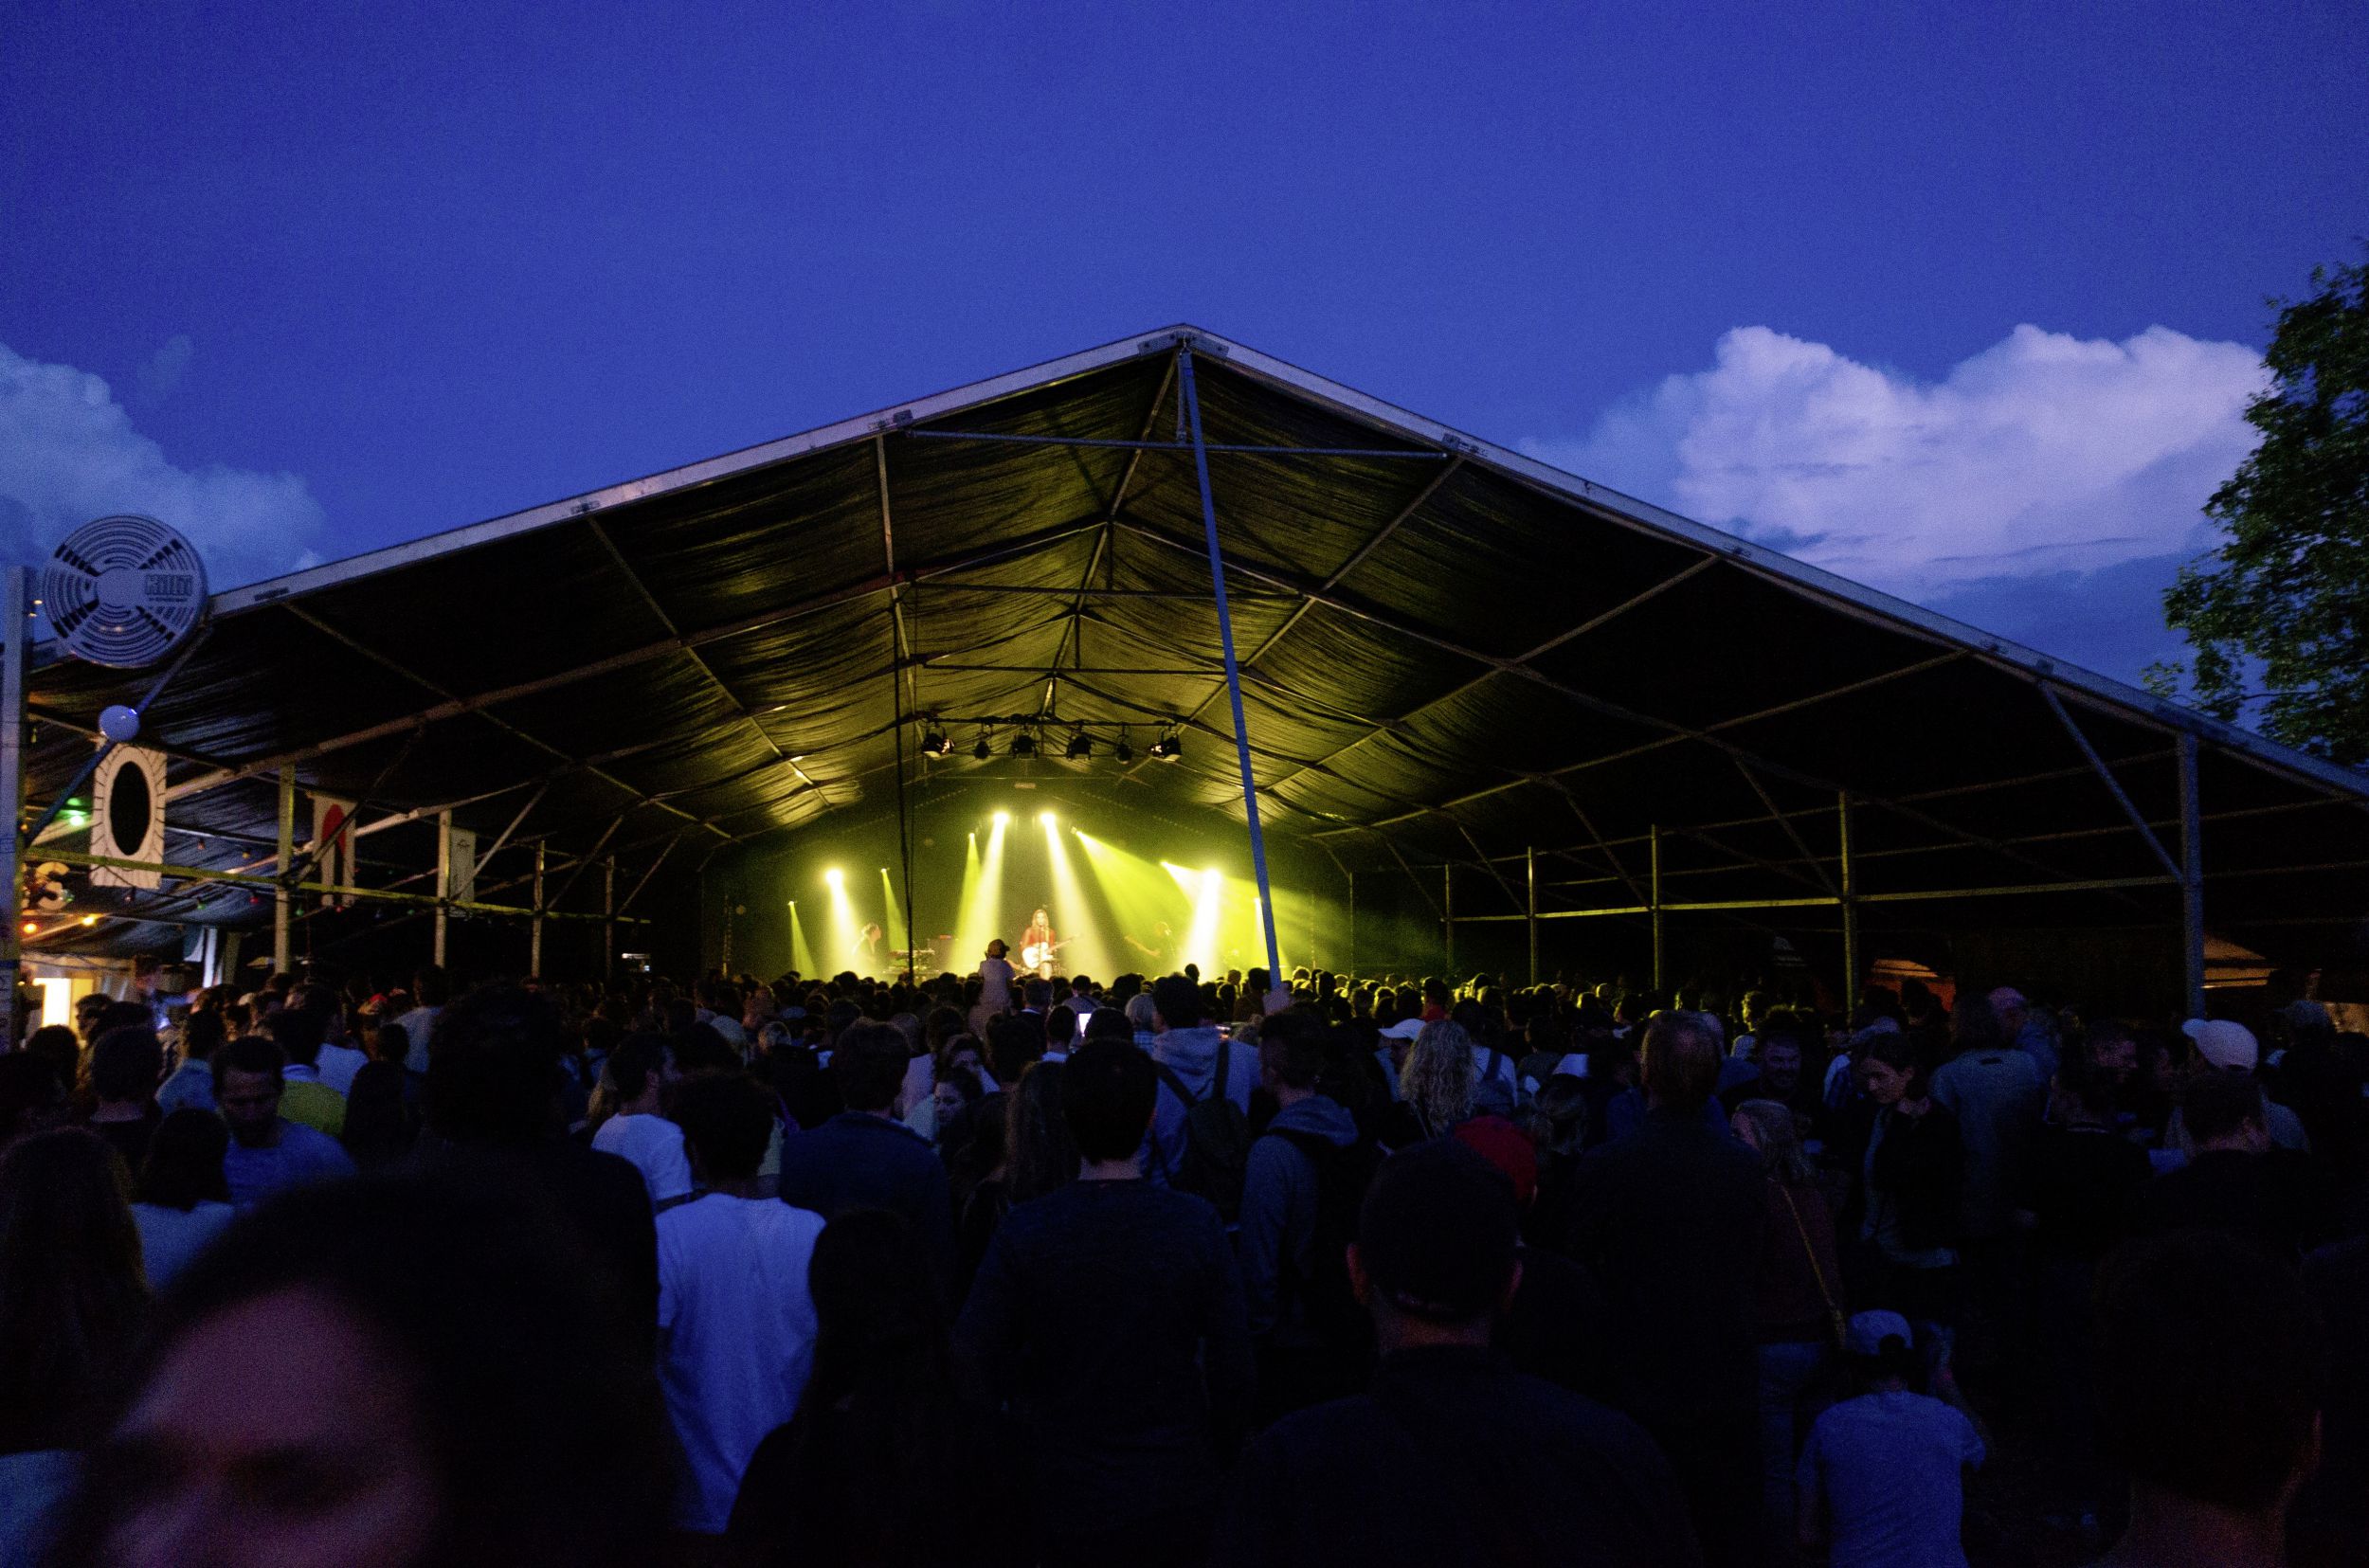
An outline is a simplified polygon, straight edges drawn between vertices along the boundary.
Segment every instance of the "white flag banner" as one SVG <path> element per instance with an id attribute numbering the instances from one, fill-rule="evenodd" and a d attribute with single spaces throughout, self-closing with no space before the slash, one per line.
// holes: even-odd
<path id="1" fill-rule="evenodd" d="M 449 870 L 446 897 L 459 902 L 473 902 L 476 898 L 478 837 L 475 831 L 456 827 L 450 830 Z"/>
<path id="2" fill-rule="evenodd" d="M 99 856 L 159 863 L 165 858 L 164 810 L 167 759 L 158 751 L 118 745 L 101 758 L 94 775 L 90 853 Z M 109 866 L 93 866 L 90 875 L 92 885 L 151 890 L 160 886 L 159 872 Z"/>

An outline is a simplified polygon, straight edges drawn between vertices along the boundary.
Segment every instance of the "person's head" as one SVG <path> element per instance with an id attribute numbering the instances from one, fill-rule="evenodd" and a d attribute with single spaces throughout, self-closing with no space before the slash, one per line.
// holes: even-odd
<path id="1" fill-rule="evenodd" d="M 1873 1032 L 1867 1039 L 1859 1066 L 1862 1087 L 1871 1101 L 1881 1108 L 1894 1107 L 1904 1099 L 1921 1098 L 1924 1090 L 1923 1072 L 1912 1039 L 1899 1031 Z"/>
<path id="2" fill-rule="evenodd" d="M 1701 1015 L 1672 1010 L 1657 1014 L 1647 1026 L 1642 1055 L 1642 1084 L 1652 1107 L 1685 1112 L 1699 1111 L 1711 1095 L 1720 1072 L 1722 1045 L 1717 1029 Z"/>
<path id="3" fill-rule="evenodd" d="M 976 1104 L 981 1097 L 982 1090 L 975 1073 L 967 1065 L 955 1065 L 949 1071 L 940 1072 L 935 1079 L 932 1090 L 932 1100 L 939 1127 L 942 1133 L 949 1123 L 969 1106 Z"/>
<path id="4" fill-rule="evenodd" d="M 1420 1338 L 1468 1340 L 1485 1344 L 1492 1318 L 1508 1305 L 1520 1279 L 1518 1213 L 1510 1181 L 1480 1154 L 1453 1138 L 1420 1144 L 1382 1162 L 1364 1199 L 1347 1264 L 1357 1298 L 1372 1311 L 1384 1349 Z"/>
<path id="5" fill-rule="evenodd" d="M 201 1201 L 231 1201 L 223 1166 L 230 1134 L 222 1117 L 203 1109 L 187 1108 L 167 1114 L 154 1128 L 138 1180 L 136 1197 L 143 1203 L 186 1211 Z"/>
<path id="6" fill-rule="evenodd" d="M 2022 1029 L 2027 1019 L 2029 1003 L 2020 991 L 2013 986 L 2002 985 L 1990 991 L 1985 999 L 1997 1021 L 2002 1038 L 2013 1041 Z"/>
<path id="7" fill-rule="evenodd" d="M 2182 1031 L 2194 1044 L 2199 1057 L 2212 1068 L 2232 1072 L 2251 1072 L 2257 1068 L 2260 1054 L 2258 1038 L 2242 1023 L 2230 1019 L 2190 1019 L 2182 1024 Z"/>
<path id="8" fill-rule="evenodd" d="M 1921 1367 L 1911 1325 L 1896 1311 L 1870 1310 L 1853 1314 L 1846 1327 L 1843 1361 L 1853 1385 L 1865 1388 L 1891 1385 L 1908 1385 L 1918 1380 Z"/>
<path id="9" fill-rule="evenodd" d="M 436 1177 L 336 1183 L 289 1192 L 234 1226 L 175 1277 L 106 1437 L 91 1451 L 52 1561 L 69 1565 L 468 1563 L 623 1568 L 660 1557 L 672 1494 L 671 1447 L 650 1360 L 562 1217 L 539 1209 L 513 1183 L 458 1171 Z"/>
<path id="10" fill-rule="evenodd" d="M 323 1015 L 290 1005 L 269 1015 L 264 1021 L 264 1031 L 280 1048 L 287 1063 L 304 1067 L 315 1066 L 325 1036 L 325 1018 Z"/>
<path id="11" fill-rule="evenodd" d="M 1131 1043 L 1134 1028 L 1119 1009 L 1108 1006 L 1097 1006 L 1089 1018 L 1084 1034 L 1085 1039 L 1114 1039 Z"/>
<path id="12" fill-rule="evenodd" d="M 747 1076 L 718 1074 L 688 1079 L 678 1089 L 672 1118 L 679 1125 L 694 1171 L 703 1184 L 712 1187 L 749 1181 L 756 1175 L 776 1126 L 771 1107 L 764 1091 Z"/>
<path id="13" fill-rule="evenodd" d="M 2092 1064 L 2113 1088 L 2118 1090 L 2131 1083 L 2138 1073 L 2140 1055 L 2138 1039 L 2128 1028 L 2112 1020 L 2101 1020 L 2090 1025 L 2086 1037 L 2085 1049 Z"/>
<path id="14" fill-rule="evenodd" d="M 845 1105 L 852 1110 L 885 1114 L 893 1110 L 904 1082 L 910 1059 L 905 1036 L 892 1025 L 866 1020 L 851 1024 L 835 1045 L 831 1068 Z"/>
<path id="15" fill-rule="evenodd" d="M 48 1062 L 59 1084 L 70 1089 L 79 1081 L 81 1068 L 81 1041 L 75 1030 L 60 1025 L 48 1025 L 34 1031 L 26 1040 L 23 1051 Z"/>
<path id="16" fill-rule="evenodd" d="M 2149 1492 L 2274 1521 L 2316 1462 L 2319 1437 L 2319 1340 L 2311 1309 L 2289 1271 L 2222 1232 L 2197 1231 L 2128 1243 L 2100 1264 L 2093 1297 L 2092 1373 L 2102 1449 L 2130 1476 L 2135 1505 Z"/>
<path id="17" fill-rule="evenodd" d="M 989 941 L 986 945 L 986 952 L 987 957 L 999 960 L 1004 959 L 1008 952 L 1008 946 L 1001 937 Z"/>
<path id="18" fill-rule="evenodd" d="M 442 966 L 433 964 L 421 967 L 414 975 L 413 999 L 416 1005 L 422 1007 L 442 1007 L 448 1001 L 450 993 L 447 974 Z"/>
<path id="19" fill-rule="evenodd" d="M 1064 1066 L 1061 1083 L 1061 1112 L 1082 1161 L 1100 1163 L 1133 1159 L 1151 1121 L 1157 1090 L 1157 1074 L 1149 1057 L 1130 1044 L 1096 1040 L 1073 1054 Z"/>
<path id="20" fill-rule="evenodd" d="M 27 1051 L 0 1054 L 0 1148 L 26 1135 L 57 1124 L 65 1115 L 69 1106 L 66 1090 L 49 1060 Z"/>
<path id="21" fill-rule="evenodd" d="M 1584 1144 L 1588 1129 L 1588 1104 L 1585 1079 L 1574 1074 L 1558 1073 L 1548 1076 L 1541 1085 L 1535 1104 L 1547 1124 L 1540 1152 L 1564 1157 L 1577 1156 Z"/>
<path id="22" fill-rule="evenodd" d="M 1997 1049 L 2006 1044 L 2008 1039 L 1987 996 L 1961 994 L 1950 1019 L 1953 1048 L 1960 1054 L 1972 1054 Z"/>
<path id="23" fill-rule="evenodd" d="M 1049 1050 L 1066 1051 L 1077 1034 L 1076 1014 L 1070 1006 L 1063 1005 L 1053 1008 L 1046 1017 L 1046 1032 Z"/>
<path id="24" fill-rule="evenodd" d="M 614 1093 L 614 1108 L 619 1112 L 646 1114 L 657 1112 L 667 1078 L 669 1056 L 666 1040 L 656 1033 L 639 1032 L 624 1036 L 602 1068 Z"/>
<path id="25" fill-rule="evenodd" d="M 561 1093 L 568 1034 L 555 1005 L 545 994 L 512 984 L 479 986 L 443 1009 L 436 1020 L 424 1097 L 425 1123 L 441 1136 L 458 1142 L 480 1142 L 526 1148 L 565 1135 L 566 1120 Z"/>
<path id="26" fill-rule="evenodd" d="M 2181 1120 L 2192 1142 L 2198 1149 L 2263 1152 L 2270 1146 L 2260 1089 L 2249 1074 L 2208 1072 L 2189 1081 L 2181 1096 Z"/>
<path id="27" fill-rule="evenodd" d="M 1258 1050 L 1262 1080 L 1268 1088 L 1288 1102 L 1317 1091 L 1319 1079 L 1325 1065 L 1325 1029 L 1322 1020 L 1311 1013 L 1289 1009 L 1266 1019 L 1259 1034 Z"/>
<path id="28" fill-rule="evenodd" d="M 84 1129 L 64 1126 L 20 1138 L 0 1154 L 0 1452 L 78 1446 L 90 1400 L 131 1345 L 148 1301 L 139 1238 L 128 1203 L 128 1176 L 113 1147 Z"/>
<path id="29" fill-rule="evenodd" d="M 812 1385 L 831 1398 L 841 1398 L 865 1387 L 903 1381 L 899 1371 L 942 1387 L 951 1376 L 947 1309 L 940 1285 L 924 1248 L 902 1214 L 877 1208 L 857 1208 L 835 1217 L 815 1242 L 806 1275 L 818 1326 Z M 889 1379 L 867 1375 L 888 1371 Z"/>
<path id="30" fill-rule="evenodd" d="M 1031 926 L 1041 928 L 1048 925 L 1047 913 L 1046 910 L 1040 907 L 1034 910 L 1031 915 Z"/>
<path id="31" fill-rule="evenodd" d="M 1041 1056 L 1043 1046 L 1041 1031 L 1031 1018 L 1003 1017 L 991 1019 L 988 1026 L 987 1057 L 994 1077 L 1006 1087 L 1017 1084 L 1032 1064 Z"/>
<path id="32" fill-rule="evenodd" d="M 283 1061 L 278 1045 L 265 1036 L 246 1036 L 227 1043 L 212 1059 L 215 1102 L 232 1136 L 245 1146 L 266 1146 L 275 1142 L 283 1085 Z"/>
<path id="33" fill-rule="evenodd" d="M 1771 1034 L 1760 1040 L 1758 1048 L 1761 1077 L 1767 1092 L 1774 1098 L 1789 1099 L 1799 1085 L 1803 1063 L 1803 1049 L 1800 1040 L 1792 1034 Z"/>
<path id="34" fill-rule="evenodd" d="M 1730 1126 L 1736 1136 L 1761 1155 L 1763 1167 L 1773 1179 L 1788 1186 L 1809 1185 L 1815 1175 L 1799 1138 L 1793 1111 L 1783 1103 L 1764 1098 L 1742 1101 L 1730 1117 Z"/>
<path id="35" fill-rule="evenodd" d="M 182 1027 L 182 1054 L 186 1061 L 206 1062 L 226 1038 L 222 1015 L 217 1011 L 208 1009 L 190 1014 Z"/>
<path id="36" fill-rule="evenodd" d="M 380 1022 L 371 1035 L 372 1060 L 403 1065 L 407 1059 L 411 1043 L 406 1026 L 395 1022 Z"/>
<path id="37" fill-rule="evenodd" d="M 1156 1000 L 1152 993 L 1146 990 L 1130 997 L 1124 1004 L 1123 1014 L 1133 1032 L 1155 1033 L 1159 1027 L 1159 1017 Z"/>
<path id="38" fill-rule="evenodd" d="M 1434 1132 L 1442 1132 L 1472 1114 L 1477 1087 L 1473 1042 L 1469 1034 L 1450 1018 L 1421 1025 L 1407 1053 L 1402 1073 L 1402 1095 Z"/>
<path id="39" fill-rule="evenodd" d="M 1162 1032 L 1198 1027 L 1203 1015 L 1200 987 L 1196 982 L 1183 975 L 1169 975 L 1155 982 L 1151 993 L 1157 1028 Z"/>
<path id="40" fill-rule="evenodd" d="M 91 992 L 76 1000 L 74 1006 L 77 1032 L 84 1040 L 92 1037 L 98 1030 L 99 1018 L 112 1000 L 101 993 Z"/>
<path id="41" fill-rule="evenodd" d="M 144 1026 L 109 1028 L 92 1044 L 90 1080 L 93 1094 L 103 1105 L 144 1105 L 152 1098 L 162 1070 L 162 1048 L 154 1033 Z"/>

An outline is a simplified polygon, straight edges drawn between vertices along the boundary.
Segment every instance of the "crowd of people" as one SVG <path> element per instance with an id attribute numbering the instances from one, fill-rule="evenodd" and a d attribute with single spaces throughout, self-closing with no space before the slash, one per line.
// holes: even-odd
<path id="1" fill-rule="evenodd" d="M 1846 1015 L 1781 994 L 1266 972 L 1019 978 L 526 982 L 280 974 L 251 994 L 101 998 L 0 1057 L 0 1564 L 1476 1564 L 1951 1565 L 1976 1560 L 2320 1565 L 2369 1561 L 2369 1044 L 2313 1001 L 2161 1028 L 1994 990 L 1867 989 Z M 2019 1517 L 1969 1505 L 1968 1476 L 2010 1463 Z"/>

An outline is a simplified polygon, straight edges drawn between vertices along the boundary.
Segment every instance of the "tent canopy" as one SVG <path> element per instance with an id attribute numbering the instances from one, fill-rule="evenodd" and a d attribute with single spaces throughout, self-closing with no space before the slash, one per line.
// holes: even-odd
<path id="1" fill-rule="evenodd" d="M 1262 816 L 1269 830 L 1362 871 L 1466 863 L 1473 883 L 1517 899 L 1523 852 L 1536 848 L 1550 914 L 1645 905 L 1658 857 L 1662 904 L 1836 900 L 1847 796 L 1855 901 L 1915 903 L 1919 918 L 2179 923 L 2182 754 L 2193 748 L 2206 920 L 2261 953 L 2310 958 L 2361 921 L 2369 846 L 2369 780 L 1476 440 L 1193 327 L 1175 327 L 681 469 L 215 596 L 206 641 L 146 715 L 146 739 L 171 754 L 168 861 L 204 868 L 254 864 L 272 843 L 282 767 L 306 790 L 365 801 L 362 880 L 379 885 L 432 864 L 434 812 L 504 843 L 480 889 L 524 874 L 523 845 L 545 842 L 556 867 L 612 853 L 628 886 L 664 854 L 670 876 L 735 845 L 894 802 L 898 777 L 961 778 L 977 736 L 1036 726 L 1052 767 L 1090 767 L 1151 808 L 1242 809 L 1192 453 L 1181 445 L 1179 345 L 1192 347 Z M 30 793 L 44 802 L 88 756 L 99 709 L 145 679 L 53 658 L 30 680 L 39 729 Z M 125 906 L 157 920 L 209 919 L 185 883 Z M 1080 726 L 1098 743 L 1090 765 L 1057 760 Z M 1173 730 L 1184 756 L 1164 765 L 1144 753 Z M 952 755 L 921 759 L 924 731 L 947 733 Z M 1124 725 L 1137 761 L 1110 758 Z"/>

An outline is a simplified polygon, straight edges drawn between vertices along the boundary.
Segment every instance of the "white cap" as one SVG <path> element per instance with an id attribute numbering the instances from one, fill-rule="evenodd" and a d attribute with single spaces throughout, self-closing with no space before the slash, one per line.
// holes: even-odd
<path id="1" fill-rule="evenodd" d="M 1379 1031 L 1381 1036 L 1384 1038 L 1413 1040 L 1420 1036 L 1424 1026 L 1420 1017 L 1404 1019 Z"/>
<path id="2" fill-rule="evenodd" d="M 2259 1044 L 2253 1033 L 2241 1023 L 2229 1019 L 2192 1019 L 2182 1023 L 2182 1031 L 2197 1046 L 2200 1054 L 2215 1066 L 2225 1070 L 2252 1071 L 2259 1060 Z"/>

